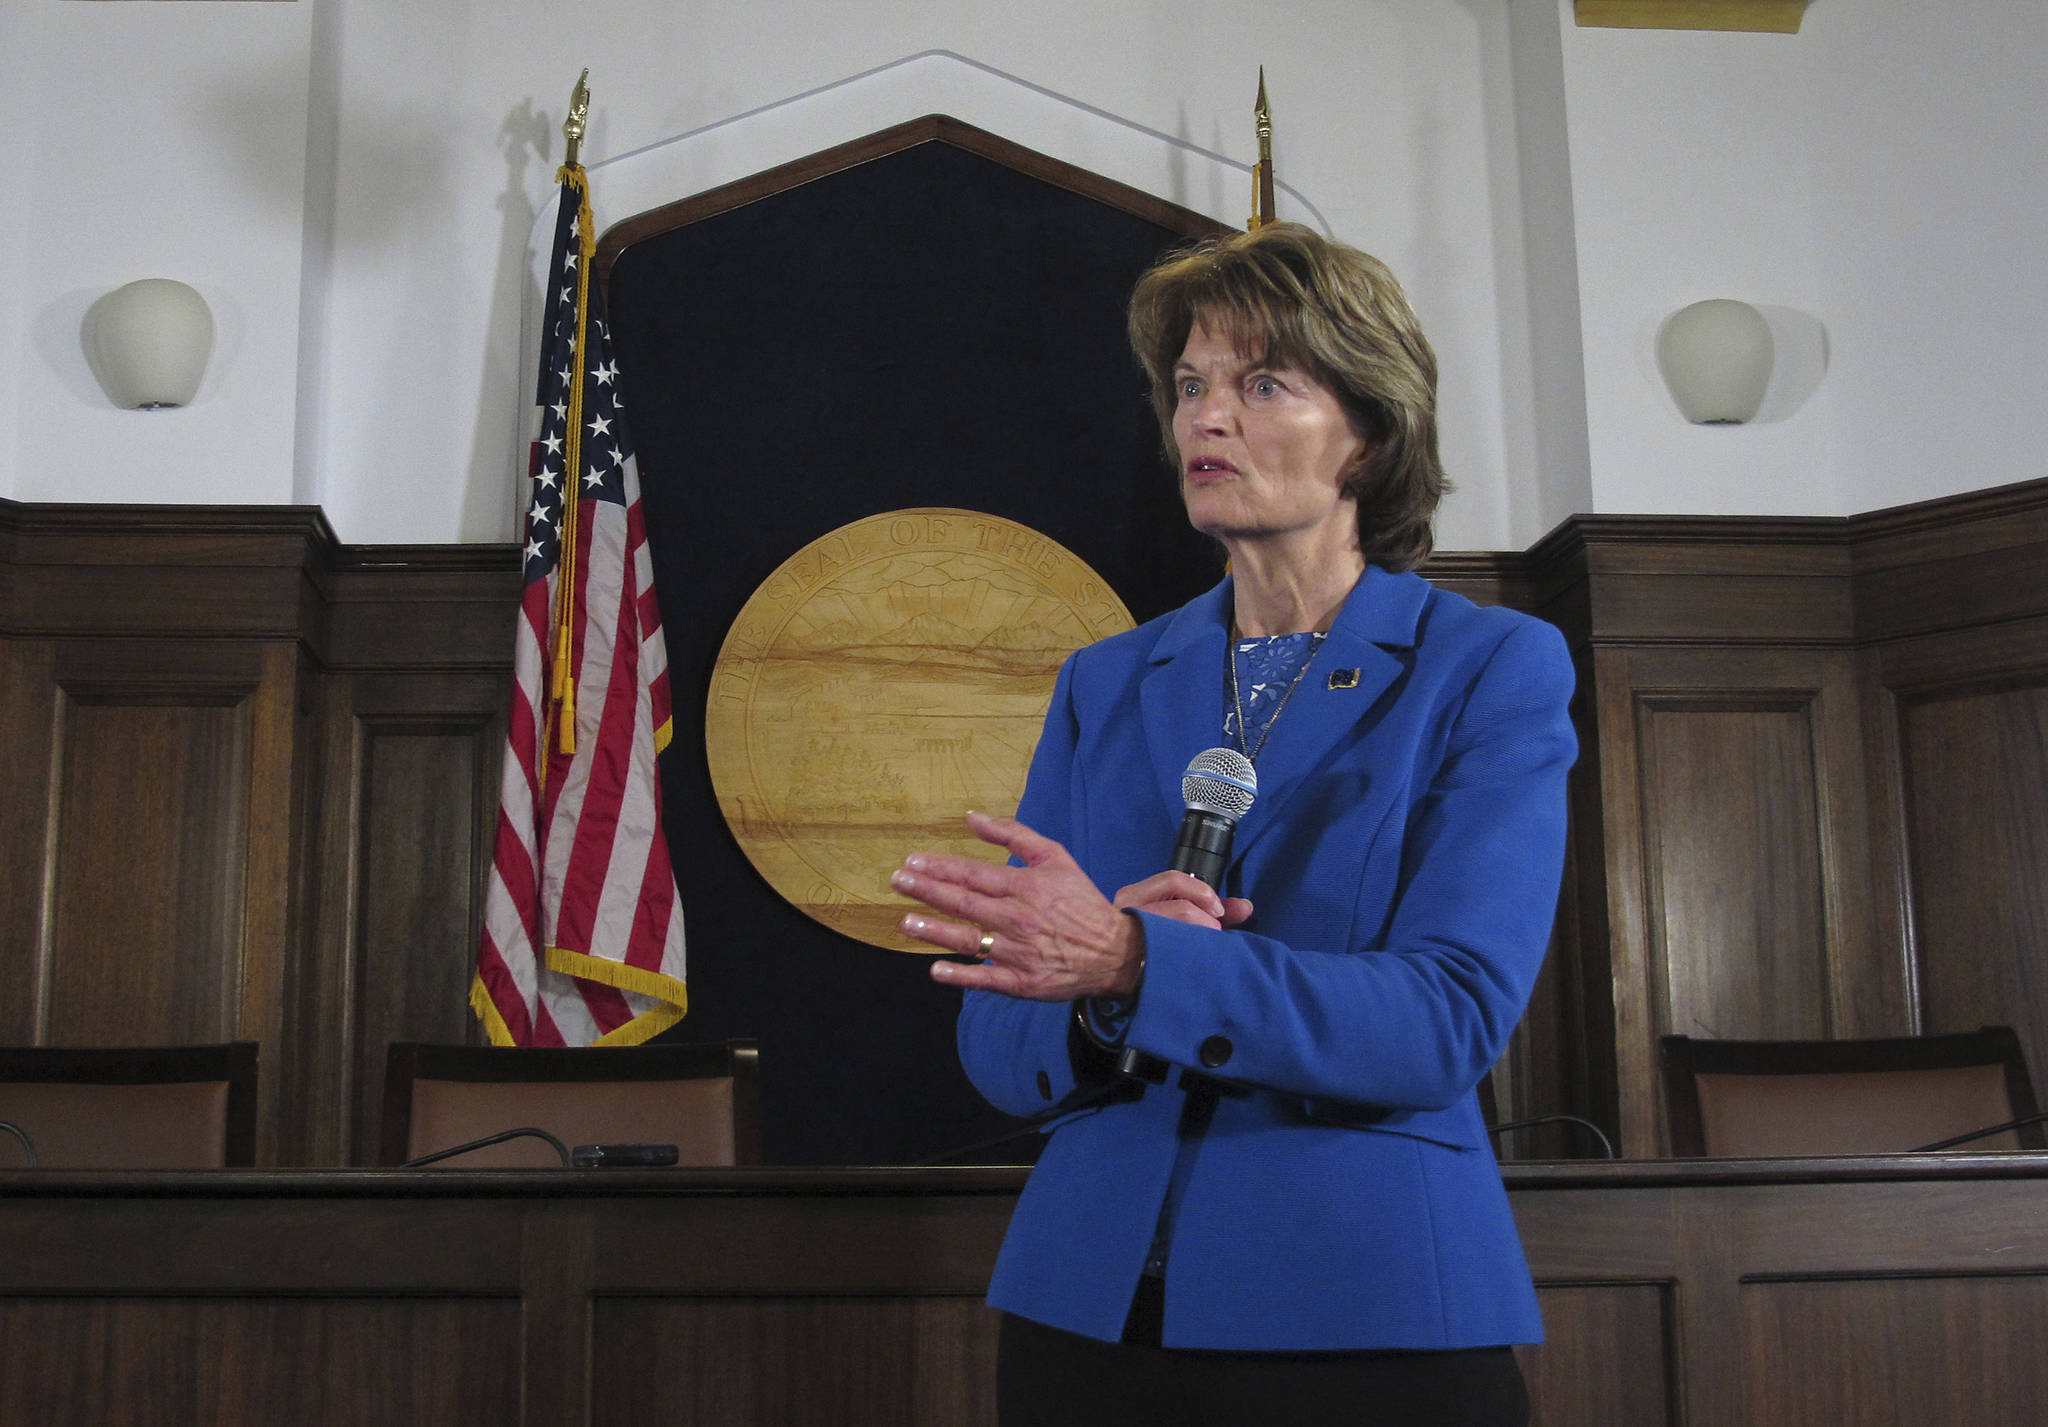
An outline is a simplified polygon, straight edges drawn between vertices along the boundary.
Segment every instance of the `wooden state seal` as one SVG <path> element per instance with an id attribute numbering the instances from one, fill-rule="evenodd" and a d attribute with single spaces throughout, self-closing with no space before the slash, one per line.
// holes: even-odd
<path id="1" fill-rule="evenodd" d="M 707 694 L 706 740 L 711 778 L 724 818 L 749 860 L 777 892 L 816 921 L 879 948 L 932 952 L 899 932 L 897 921 L 913 904 L 889 890 L 887 878 L 912 849 L 941 850 L 996 860 L 997 852 L 965 832 L 962 815 L 971 808 L 1006 813 L 1015 809 L 1060 663 L 1076 647 L 1133 627 L 1130 613 L 1107 583 L 1057 541 L 1014 521 L 966 510 L 918 507 L 879 514 L 841 527 L 796 551 L 757 589 L 736 618 L 718 655 Z"/>

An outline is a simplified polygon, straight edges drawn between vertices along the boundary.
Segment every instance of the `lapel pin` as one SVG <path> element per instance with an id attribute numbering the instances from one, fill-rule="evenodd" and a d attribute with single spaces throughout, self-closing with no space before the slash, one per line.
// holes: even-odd
<path id="1" fill-rule="evenodd" d="M 1326 687 L 1330 690 L 1348 690 L 1358 686 L 1361 671 L 1356 668 L 1331 670 Z"/>

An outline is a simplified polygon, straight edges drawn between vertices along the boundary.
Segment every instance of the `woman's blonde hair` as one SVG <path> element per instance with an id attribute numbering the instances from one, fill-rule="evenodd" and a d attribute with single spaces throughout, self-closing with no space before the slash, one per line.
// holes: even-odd
<path id="1" fill-rule="evenodd" d="M 1169 462 L 1177 474 L 1180 463 L 1172 430 L 1177 397 L 1174 370 L 1193 328 L 1204 325 L 1256 362 L 1299 367 L 1333 390 L 1369 447 L 1366 457 L 1346 480 L 1345 491 L 1356 500 L 1361 552 L 1368 561 L 1398 572 L 1418 566 L 1433 549 L 1433 514 L 1449 486 L 1439 460 L 1435 414 L 1436 358 L 1399 283 L 1381 261 L 1297 224 L 1277 222 L 1247 233 L 1211 239 L 1165 258 L 1141 278 L 1131 300 L 1128 322 L 1131 343 L 1147 374 Z"/>

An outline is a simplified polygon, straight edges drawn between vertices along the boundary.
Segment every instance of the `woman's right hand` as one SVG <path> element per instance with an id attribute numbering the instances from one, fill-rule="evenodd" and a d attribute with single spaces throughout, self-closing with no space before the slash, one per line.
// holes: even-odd
<path id="1" fill-rule="evenodd" d="M 1182 871 L 1164 871 L 1118 890 L 1112 904 L 1120 911 L 1143 911 L 1192 925 L 1218 929 L 1239 926 L 1251 916 L 1254 907 L 1247 899 L 1222 896 L 1202 880 Z"/>

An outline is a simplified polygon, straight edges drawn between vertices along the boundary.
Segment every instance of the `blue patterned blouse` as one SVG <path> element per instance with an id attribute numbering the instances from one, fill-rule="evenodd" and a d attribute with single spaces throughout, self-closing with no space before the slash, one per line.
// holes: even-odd
<path id="1" fill-rule="evenodd" d="M 1238 726 L 1238 710 L 1233 704 L 1228 680 L 1224 689 L 1224 739 L 1254 759 L 1287 696 L 1326 637 L 1318 631 L 1282 635 L 1236 638 L 1233 643 L 1237 692 L 1247 730 L 1241 738 Z"/>

